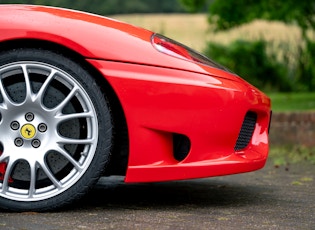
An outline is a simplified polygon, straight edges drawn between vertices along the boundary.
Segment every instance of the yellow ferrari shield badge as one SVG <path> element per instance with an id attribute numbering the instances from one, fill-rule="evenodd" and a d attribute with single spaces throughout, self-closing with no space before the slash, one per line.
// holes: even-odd
<path id="1" fill-rule="evenodd" d="M 22 136 L 27 139 L 30 139 L 34 137 L 36 133 L 36 130 L 34 126 L 30 124 L 26 124 L 23 126 L 22 127 L 20 131 Z"/>

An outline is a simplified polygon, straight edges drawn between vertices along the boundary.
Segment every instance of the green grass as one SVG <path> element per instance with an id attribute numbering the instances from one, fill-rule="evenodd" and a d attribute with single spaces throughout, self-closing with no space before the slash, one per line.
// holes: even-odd
<path id="1" fill-rule="evenodd" d="M 315 111 L 315 93 L 311 92 L 313 93 L 271 93 L 267 95 L 271 98 L 272 104 L 272 110 L 275 112 L 282 112 L 303 111 Z"/>
<path id="2" fill-rule="evenodd" d="M 266 94 L 271 98 L 272 108 L 273 112 L 292 112 L 315 111 L 315 93 L 272 93 Z M 292 144 L 292 146 L 271 146 L 269 155 L 275 166 L 279 166 L 292 164 L 304 162 L 307 162 L 315 165 L 315 147 L 309 147 L 296 145 Z"/>
<path id="3" fill-rule="evenodd" d="M 295 145 L 293 146 L 273 146 L 271 147 L 269 152 L 269 156 L 275 166 L 280 166 L 293 164 L 298 163 L 307 162 L 315 165 L 315 147 L 308 147 Z"/>

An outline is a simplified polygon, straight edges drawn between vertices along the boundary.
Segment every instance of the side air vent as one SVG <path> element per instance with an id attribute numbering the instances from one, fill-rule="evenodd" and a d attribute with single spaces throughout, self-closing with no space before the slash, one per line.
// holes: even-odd
<path id="1" fill-rule="evenodd" d="M 257 114 L 253 112 L 247 112 L 246 116 L 245 116 L 239 135 L 236 144 L 234 148 L 235 151 L 239 151 L 247 147 L 252 137 L 255 127 L 257 119 Z"/>
<path id="2" fill-rule="evenodd" d="M 173 151 L 174 157 L 177 161 L 181 161 L 185 159 L 190 151 L 191 145 L 189 138 L 187 136 L 180 134 L 173 134 Z"/>

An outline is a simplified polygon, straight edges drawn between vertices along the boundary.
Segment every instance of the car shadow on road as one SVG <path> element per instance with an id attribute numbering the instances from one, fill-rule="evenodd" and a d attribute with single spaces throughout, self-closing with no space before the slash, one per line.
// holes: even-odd
<path id="1" fill-rule="evenodd" d="M 212 178 L 193 180 L 156 183 L 143 183 L 127 184 L 123 182 L 123 178 L 115 177 L 110 178 L 101 178 L 99 182 L 91 192 L 78 203 L 71 207 L 71 209 L 88 209 L 99 208 L 112 210 L 117 209 L 172 209 L 201 208 L 227 206 L 226 207 L 232 206 L 235 207 L 237 206 L 265 204 L 274 200 L 271 196 L 272 194 L 272 188 L 267 188 L 262 185 L 243 183 L 240 181 L 233 181 L 233 179 L 218 179 Z"/>

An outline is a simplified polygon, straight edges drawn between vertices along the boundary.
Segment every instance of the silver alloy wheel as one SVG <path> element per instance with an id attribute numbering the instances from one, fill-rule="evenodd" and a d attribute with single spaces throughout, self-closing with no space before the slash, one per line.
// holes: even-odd
<path id="1" fill-rule="evenodd" d="M 44 63 L 31 61 L 22 61 L 8 64 L 0 68 L 0 179 L 0 196 L 10 200 L 19 201 L 38 201 L 51 198 L 63 192 L 74 185 L 84 174 L 89 167 L 94 156 L 98 140 L 98 127 L 97 114 L 88 94 L 77 80 L 69 74 L 58 68 Z"/>

